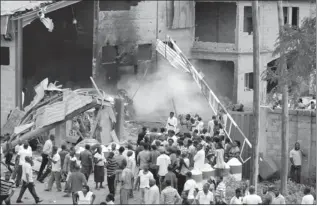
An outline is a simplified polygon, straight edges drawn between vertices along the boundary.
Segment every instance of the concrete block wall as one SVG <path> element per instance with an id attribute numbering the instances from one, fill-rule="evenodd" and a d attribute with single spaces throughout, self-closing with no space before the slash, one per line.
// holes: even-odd
<path id="1" fill-rule="evenodd" d="M 1 127 L 3 126 L 6 121 L 8 115 L 10 111 L 11 110 L 15 108 L 15 44 L 14 40 L 10 41 L 5 41 L 1 38 L 1 47 L 9 47 L 10 51 L 10 65 L 1 65 Z"/>
<path id="2" fill-rule="evenodd" d="M 294 146 L 297 141 L 301 144 L 301 148 L 307 156 L 303 158 L 302 175 L 304 180 L 311 177 L 315 174 L 316 168 L 316 113 L 308 111 L 299 111 L 293 110 L 289 112 L 289 151 L 294 148 Z M 266 121 L 266 126 L 265 130 L 266 134 L 262 135 L 261 134 L 261 138 L 266 138 L 266 151 L 263 151 L 266 155 L 272 158 L 280 169 L 281 153 L 281 129 L 282 125 L 281 118 L 281 112 L 282 111 L 278 110 L 273 112 L 267 112 Z"/>

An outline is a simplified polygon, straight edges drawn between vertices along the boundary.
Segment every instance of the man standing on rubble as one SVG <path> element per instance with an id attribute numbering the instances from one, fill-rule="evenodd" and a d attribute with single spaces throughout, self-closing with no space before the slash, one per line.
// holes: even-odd
<path id="1" fill-rule="evenodd" d="M 37 179 L 38 181 L 40 180 L 42 175 L 45 168 L 48 163 L 49 159 L 48 158 L 51 153 L 52 153 L 53 145 L 55 138 L 55 136 L 54 135 L 50 135 L 49 139 L 46 141 L 43 147 L 42 158 L 42 160 L 40 168 Z"/>
<path id="2" fill-rule="evenodd" d="M 81 162 L 81 167 L 82 165 L 81 172 L 85 175 L 87 182 L 89 178 L 89 177 L 93 170 L 93 158 L 92 154 L 90 150 L 90 145 L 86 144 L 88 145 L 85 145 L 85 150 L 80 153 L 80 155 L 79 159 Z"/>

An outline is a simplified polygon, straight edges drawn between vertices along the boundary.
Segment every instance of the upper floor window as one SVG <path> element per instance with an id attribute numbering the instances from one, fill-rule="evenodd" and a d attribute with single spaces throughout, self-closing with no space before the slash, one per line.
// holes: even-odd
<path id="1" fill-rule="evenodd" d="M 253 31 L 252 14 L 252 7 L 250 6 L 245 6 L 244 9 L 244 23 L 243 32 L 247 32 L 250 36 L 251 35 Z"/>
<path id="2" fill-rule="evenodd" d="M 10 65 L 10 48 L 8 47 L 1 47 L 1 65 Z"/>
<path id="3" fill-rule="evenodd" d="M 253 72 L 249 72 L 251 73 L 245 73 L 245 90 L 253 90 L 254 86 L 253 88 Z"/>
<path id="4" fill-rule="evenodd" d="M 292 26 L 298 27 L 299 25 L 299 7 L 292 7 Z"/>
<path id="5" fill-rule="evenodd" d="M 284 20 L 284 24 L 289 24 L 289 17 L 288 19 L 289 13 L 289 8 L 287 7 L 283 7 L 283 14 Z"/>

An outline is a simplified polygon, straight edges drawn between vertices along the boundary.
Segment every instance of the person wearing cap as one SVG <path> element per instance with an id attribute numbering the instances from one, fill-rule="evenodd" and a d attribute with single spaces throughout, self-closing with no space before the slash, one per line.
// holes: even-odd
<path id="1" fill-rule="evenodd" d="M 272 205 L 280 205 L 284 204 L 284 205 L 286 204 L 284 196 L 281 194 L 280 193 L 279 189 L 277 188 L 275 188 L 274 193 L 275 195 L 272 201 Z"/>
<path id="2" fill-rule="evenodd" d="M 5 170 L 6 171 L 1 171 L 1 173 L 4 173 L 4 177 L 1 177 L 1 182 L 0 186 L 1 190 L 0 195 L 0 205 L 1 203 L 1 206 L 4 201 L 6 205 L 10 205 L 11 203 L 11 198 L 13 195 L 15 191 L 14 188 L 15 188 L 15 184 L 14 180 L 10 179 L 11 175 L 11 172 L 7 169 L 3 167 L 1 167 L 1 170 Z"/>
<path id="3" fill-rule="evenodd" d="M 243 204 L 246 205 L 257 205 L 262 204 L 262 200 L 261 197 L 256 194 L 255 193 L 255 188 L 254 186 L 250 186 L 249 191 L 249 195 L 245 196 L 243 199 Z"/>

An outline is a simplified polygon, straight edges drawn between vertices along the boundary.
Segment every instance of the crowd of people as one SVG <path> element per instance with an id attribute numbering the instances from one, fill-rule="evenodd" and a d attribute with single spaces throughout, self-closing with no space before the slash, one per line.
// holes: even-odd
<path id="1" fill-rule="evenodd" d="M 192 116 L 188 114 L 184 117 L 176 118 L 172 111 L 165 128 L 154 128 L 150 130 L 144 127 L 138 136 L 136 149 L 131 145 L 117 147 L 116 143 L 111 144 L 111 151 L 104 153 L 101 146 L 95 146 L 85 145 L 85 150 L 78 154 L 74 147 L 68 148 L 63 144 L 60 149 L 55 146 L 55 138 L 52 134 L 43 146 L 41 166 L 37 176 L 37 181 L 42 183 L 49 177 L 46 191 L 51 192 L 54 182 L 58 192 L 63 190 L 61 182 L 65 182 L 64 191 L 64 197 L 72 198 L 73 204 L 94 204 L 96 197 L 88 185 L 89 177 L 93 173 L 96 190 L 104 189 L 105 176 L 107 180 L 108 193 L 100 204 L 113 204 L 118 196 L 119 204 L 129 204 L 135 195 L 135 191 L 139 191 L 140 197 L 140 204 L 271 204 L 285 204 L 285 199 L 279 192 L 278 188 L 271 186 L 263 191 L 264 197 L 263 199 L 255 193 L 255 189 L 252 185 L 236 189 L 236 193 L 230 202 L 226 202 L 226 185 L 224 181 L 225 172 L 225 164 L 232 158 L 240 159 L 240 142 L 227 139 L 223 130 L 226 126 L 227 116 L 226 112 L 222 110 L 218 116 L 213 116 L 206 126 L 199 115 Z M 8 169 L 1 181 L 1 202 L 9 204 L 14 193 L 13 188 L 17 188 L 22 185 L 16 203 L 22 203 L 22 198 L 26 189 L 30 191 L 36 203 L 43 202 L 37 195 L 33 178 L 33 169 L 32 150 L 28 142 L 20 142 L 13 150 L 17 155 L 13 170 L 8 164 Z M 194 177 L 192 170 L 202 168 L 206 163 L 215 168 L 215 176 L 210 178 L 200 188 Z M 314 199 L 310 192 L 309 188 L 305 188 L 305 197 L 301 200 L 303 204 L 312 204 Z M 294 165 L 298 164 L 296 157 L 298 145 L 291 155 Z"/>

